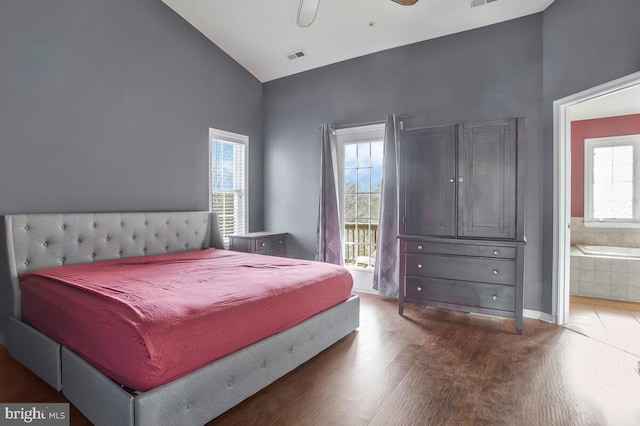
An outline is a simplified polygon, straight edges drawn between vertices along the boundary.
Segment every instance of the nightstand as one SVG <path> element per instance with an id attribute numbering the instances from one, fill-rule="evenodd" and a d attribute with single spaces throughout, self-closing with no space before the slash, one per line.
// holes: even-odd
<path id="1" fill-rule="evenodd" d="M 254 253 L 268 255 L 286 257 L 286 237 L 288 233 L 260 232 L 252 232 L 250 233 L 229 235 L 229 249 L 235 251 Z"/>

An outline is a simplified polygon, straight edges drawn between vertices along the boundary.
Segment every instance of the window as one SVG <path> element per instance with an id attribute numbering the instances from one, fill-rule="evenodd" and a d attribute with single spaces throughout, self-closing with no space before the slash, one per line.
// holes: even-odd
<path id="1" fill-rule="evenodd" d="M 370 269 L 374 266 L 377 238 L 383 170 L 383 147 L 384 125 L 375 125 L 335 130 L 340 149 L 340 171 L 341 193 L 343 202 L 342 215 L 344 238 L 344 245 L 343 249 L 345 265 L 349 267 Z"/>
<path id="2" fill-rule="evenodd" d="M 210 128 L 210 210 L 218 214 L 222 234 L 225 245 L 228 245 L 228 235 L 246 232 L 247 222 L 247 154 L 248 137 Z"/>
<path id="3" fill-rule="evenodd" d="M 640 222 L 640 210 L 637 205 L 640 198 L 640 135 L 589 139 L 585 139 L 585 223 L 594 222 L 601 224 L 626 224 L 634 222 Z"/>

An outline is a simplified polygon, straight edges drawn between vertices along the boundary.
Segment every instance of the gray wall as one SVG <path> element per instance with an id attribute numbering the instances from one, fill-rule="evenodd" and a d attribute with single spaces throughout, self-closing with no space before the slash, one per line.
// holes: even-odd
<path id="1" fill-rule="evenodd" d="M 541 278 L 542 250 L 542 188 L 542 15 L 538 14 L 497 25 L 385 51 L 266 83 L 264 87 L 265 153 L 265 224 L 268 229 L 292 232 L 287 252 L 293 256 L 310 259 L 314 257 L 319 189 L 319 124 L 324 123 L 358 123 L 382 120 L 390 113 L 416 115 L 405 124 L 411 127 L 486 120 L 523 116 L 527 118 L 527 209 L 526 234 L 529 242 L 526 253 L 526 308 L 542 310 Z"/>
<path id="2" fill-rule="evenodd" d="M 1 0 L 0 12 L 0 213 L 189 210 L 208 210 L 208 127 L 246 134 L 250 137 L 250 228 L 262 228 L 262 86 L 260 82 L 159 0 Z"/>
<path id="3" fill-rule="evenodd" d="M 207 133 L 209 126 L 250 135 L 250 228 L 280 230 L 292 232 L 289 251 L 295 257 L 314 258 L 319 180 L 318 124 L 376 122 L 389 113 L 416 115 L 407 125 L 418 126 L 519 116 L 527 117 L 528 137 L 526 234 L 528 238 L 525 307 L 551 312 L 552 223 L 552 101 L 640 70 L 640 0 L 556 0 L 544 13 L 468 32 L 398 48 L 262 84 L 158 0 L 30 0 L 2 0 L 0 6 L 0 213 L 40 212 L 190 210 L 207 209 Z M 263 213 L 263 163 L 265 170 Z"/>
<path id="4" fill-rule="evenodd" d="M 551 309 L 552 295 L 551 281 L 552 277 L 553 219 L 553 105 L 554 101 L 615 79 L 640 71 L 640 0 L 615 0 L 611 1 L 589 0 L 557 0 L 543 13 L 543 87 L 544 91 L 543 102 L 544 167 L 543 180 L 544 243 L 543 282 L 545 283 L 543 305 L 548 313 Z"/>
<path id="5" fill-rule="evenodd" d="M 640 0 L 557 0 L 542 13 L 489 27 L 386 51 L 270 82 L 264 85 L 265 138 L 265 225 L 269 228 L 293 232 L 290 254 L 311 259 L 314 254 L 319 174 L 319 151 L 317 126 L 321 123 L 356 123 L 382 120 L 387 113 L 413 114 L 417 117 L 409 122 L 409 127 L 516 116 L 526 116 L 528 136 L 526 234 L 528 239 L 525 282 L 525 308 L 552 313 L 553 166 L 553 101 L 603 83 L 640 70 Z"/>

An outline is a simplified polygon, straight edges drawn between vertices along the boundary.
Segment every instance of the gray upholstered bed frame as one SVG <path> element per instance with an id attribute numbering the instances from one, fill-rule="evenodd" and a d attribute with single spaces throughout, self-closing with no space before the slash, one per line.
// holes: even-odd
<path id="1" fill-rule="evenodd" d="M 214 418 L 284 375 L 353 331 L 359 326 L 359 300 L 357 296 L 318 314 L 295 327 L 265 339 L 175 380 L 143 393 L 127 391 L 101 373 L 74 353 L 22 322 L 19 274 L 29 270 L 51 266 L 180 251 L 223 247 L 216 215 L 208 212 L 171 212 L 164 213 L 37 214 L 5 215 L 0 224 L 0 343 L 7 347 L 12 356 L 68 398 L 90 420 L 97 425 L 201 425 Z"/>

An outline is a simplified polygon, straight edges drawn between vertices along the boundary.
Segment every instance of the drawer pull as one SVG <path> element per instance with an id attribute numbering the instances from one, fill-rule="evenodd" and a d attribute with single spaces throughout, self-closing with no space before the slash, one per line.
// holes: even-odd
<path id="1" fill-rule="evenodd" d="M 498 255 L 499 253 L 499 251 L 498 250 L 494 250 L 493 253 L 494 255 Z"/>
<path id="2" fill-rule="evenodd" d="M 422 250 L 423 248 L 423 246 L 422 245 L 418 245 L 417 248 L 418 250 Z"/>
<path id="3" fill-rule="evenodd" d="M 492 298 L 492 300 L 495 300 L 493 301 L 497 300 L 497 295 L 493 295 Z"/>
<path id="4" fill-rule="evenodd" d="M 453 179 L 452 177 L 449 181 L 450 183 L 454 183 L 455 181 L 454 177 Z"/>
<path id="5" fill-rule="evenodd" d="M 499 274 L 499 270 L 495 269 L 492 271 L 493 275 L 497 275 Z"/>
<path id="6" fill-rule="evenodd" d="M 417 291 L 422 291 L 422 287 L 418 286 L 417 289 Z"/>
<path id="7" fill-rule="evenodd" d="M 279 239 L 278 244 L 282 244 L 283 243 L 281 239 L 280 241 Z"/>
<path id="8" fill-rule="evenodd" d="M 423 267 L 423 265 L 421 264 L 419 264 L 417 265 L 418 269 L 422 269 Z"/>
<path id="9" fill-rule="evenodd" d="M 261 245 L 263 247 L 267 246 L 266 245 L 266 242 L 262 242 Z"/>

